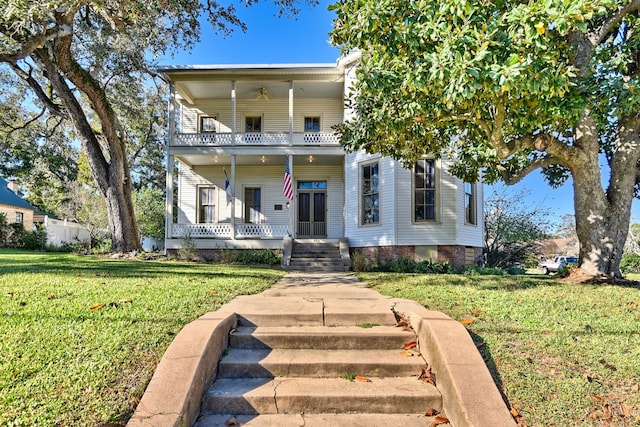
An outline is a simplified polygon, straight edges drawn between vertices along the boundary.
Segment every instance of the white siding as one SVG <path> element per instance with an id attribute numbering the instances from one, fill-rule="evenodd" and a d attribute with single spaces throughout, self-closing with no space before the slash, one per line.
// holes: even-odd
<path id="1" fill-rule="evenodd" d="M 482 183 L 478 182 L 475 186 L 476 192 L 476 224 L 469 224 L 465 222 L 464 197 L 464 184 L 462 180 L 458 180 L 458 202 L 459 206 L 458 217 L 458 244 L 468 246 L 482 246 L 483 244 L 484 230 L 483 232 L 484 220 L 483 200 L 484 196 Z"/>
<path id="2" fill-rule="evenodd" d="M 264 100 L 238 100 L 236 106 L 236 132 L 245 132 L 245 117 L 262 116 L 262 132 L 289 132 L 289 115 L 288 99 L 275 98 L 268 102 Z M 331 132 L 333 126 L 342 122 L 343 114 L 342 99 L 302 99 L 298 100 L 294 99 L 294 132 L 303 132 L 304 116 L 321 116 L 321 132 Z M 199 115 L 214 116 L 218 118 L 218 132 L 231 132 L 231 100 L 202 100 L 195 106 L 182 105 L 180 133 L 197 133 L 199 125 Z"/>
<path id="3" fill-rule="evenodd" d="M 346 154 L 345 167 L 346 203 L 345 207 L 346 217 L 345 235 L 349 238 L 350 246 L 355 247 L 396 245 L 395 230 L 396 217 L 394 195 L 394 177 L 397 163 L 388 158 L 383 158 L 377 155 L 369 155 L 361 151 L 356 153 Z M 379 164 L 380 223 L 376 224 L 360 225 L 360 166 L 367 163 L 377 160 Z"/>

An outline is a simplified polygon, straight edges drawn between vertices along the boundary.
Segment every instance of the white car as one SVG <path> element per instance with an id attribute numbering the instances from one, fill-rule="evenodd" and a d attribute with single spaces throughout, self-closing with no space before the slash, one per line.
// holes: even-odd
<path id="1" fill-rule="evenodd" d="M 568 265 L 573 264 L 578 264 L 580 260 L 576 257 L 566 256 L 558 256 L 551 260 L 546 260 L 539 263 L 539 267 L 542 273 L 546 275 L 552 272 L 556 272 L 562 268 Z"/>

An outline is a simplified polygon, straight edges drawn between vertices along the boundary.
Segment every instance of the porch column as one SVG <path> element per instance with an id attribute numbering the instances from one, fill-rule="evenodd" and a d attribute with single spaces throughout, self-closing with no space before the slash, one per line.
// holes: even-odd
<path id="1" fill-rule="evenodd" d="M 175 135 L 175 88 L 172 81 L 169 85 L 168 116 L 168 135 L 166 141 L 166 151 L 167 155 L 166 166 L 166 187 L 165 230 L 165 248 L 164 252 L 166 256 L 167 241 L 172 237 L 173 209 L 173 194 L 174 190 L 173 183 L 173 175 L 175 163 L 174 156 L 170 154 Z"/>
<path id="2" fill-rule="evenodd" d="M 293 80 L 292 80 L 290 81 L 289 82 L 289 92 L 288 90 L 289 98 L 289 103 L 288 101 L 289 109 L 288 115 L 289 127 L 289 146 L 293 145 L 293 105 L 294 85 Z M 292 166 L 291 163 L 290 166 Z"/>
<path id="3" fill-rule="evenodd" d="M 296 197 L 296 192 L 295 173 L 293 167 L 293 155 L 287 155 L 286 161 L 288 162 L 290 174 L 291 175 L 293 192 L 293 200 L 289 203 L 290 207 L 289 212 L 289 229 L 291 237 L 294 238 L 296 237 L 295 221 Z"/>
<path id="4" fill-rule="evenodd" d="M 231 217 L 231 230 L 232 240 L 235 240 L 236 236 L 235 221 L 236 220 L 235 215 L 236 195 L 235 191 L 236 175 L 236 154 L 231 154 L 231 175 L 230 182 L 231 192 L 233 196 L 233 200 L 231 205 L 231 209 L 230 213 Z"/>
<path id="5" fill-rule="evenodd" d="M 235 131 L 236 125 L 236 80 L 232 80 L 231 83 L 231 126 L 232 144 L 236 144 L 236 129 Z"/>

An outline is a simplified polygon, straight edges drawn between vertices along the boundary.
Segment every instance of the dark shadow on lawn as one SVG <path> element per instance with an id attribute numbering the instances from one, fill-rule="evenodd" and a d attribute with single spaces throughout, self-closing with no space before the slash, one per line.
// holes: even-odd
<path id="1" fill-rule="evenodd" d="M 490 349 L 482 337 L 469 330 L 467 330 L 482 357 L 491 375 L 504 402 L 509 410 L 512 407 L 504 391 L 504 384 L 493 359 Z"/>

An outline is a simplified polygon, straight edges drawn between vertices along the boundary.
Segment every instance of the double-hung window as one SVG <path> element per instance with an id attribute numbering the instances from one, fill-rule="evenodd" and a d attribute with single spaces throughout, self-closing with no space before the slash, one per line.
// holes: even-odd
<path id="1" fill-rule="evenodd" d="M 465 222 L 468 224 L 477 224 L 476 213 L 476 197 L 475 184 L 468 182 L 464 182 L 464 192 L 465 214 Z"/>
<path id="2" fill-rule="evenodd" d="M 379 216 L 380 214 L 379 175 L 379 164 L 377 162 L 361 166 L 361 224 L 378 224 L 380 220 Z"/>
<path id="3" fill-rule="evenodd" d="M 24 216 L 23 212 L 16 212 L 15 215 L 15 223 L 18 224 L 23 224 L 24 222 Z"/>
<path id="4" fill-rule="evenodd" d="M 250 223 L 257 224 L 261 223 L 261 189 L 253 187 L 245 187 L 244 192 L 245 197 L 244 200 L 245 204 L 244 215 L 244 223 Z"/>
<path id="5" fill-rule="evenodd" d="M 436 220 L 436 159 L 419 159 L 414 166 L 414 219 L 415 222 L 433 221 Z"/>
<path id="6" fill-rule="evenodd" d="M 217 117 L 213 116 L 200 116 L 200 132 L 203 133 L 213 133 L 217 132 Z"/>
<path id="7" fill-rule="evenodd" d="M 215 187 L 209 186 L 198 186 L 198 223 L 215 223 Z"/>
<path id="8" fill-rule="evenodd" d="M 321 129 L 320 118 L 319 116 L 304 116 L 304 136 L 305 142 L 314 143 L 320 142 L 320 135 L 319 133 Z"/>

